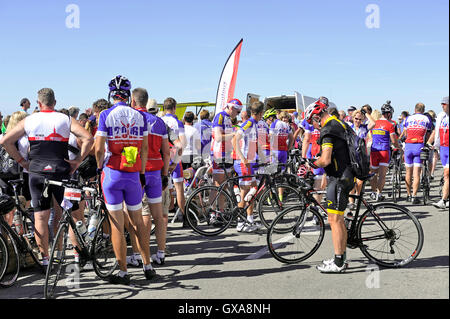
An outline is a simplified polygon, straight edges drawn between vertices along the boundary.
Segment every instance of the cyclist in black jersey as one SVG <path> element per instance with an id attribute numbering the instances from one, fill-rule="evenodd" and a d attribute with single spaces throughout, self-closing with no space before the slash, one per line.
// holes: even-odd
<path id="1" fill-rule="evenodd" d="M 328 273 L 344 272 L 348 265 L 346 257 L 347 232 L 344 221 L 344 212 L 347 206 L 349 194 L 354 187 L 355 181 L 353 174 L 351 170 L 349 153 L 345 135 L 346 125 L 335 116 L 331 116 L 327 111 L 327 105 L 319 101 L 317 101 L 307 107 L 305 111 L 305 119 L 316 127 L 321 131 L 320 138 L 318 142 L 321 147 L 320 157 L 316 160 L 309 160 L 309 165 L 313 168 L 323 167 L 329 179 L 327 190 L 327 205 L 328 221 L 331 227 L 332 237 L 335 255 L 333 259 L 323 261 L 322 265 L 317 266 L 317 270 Z"/>

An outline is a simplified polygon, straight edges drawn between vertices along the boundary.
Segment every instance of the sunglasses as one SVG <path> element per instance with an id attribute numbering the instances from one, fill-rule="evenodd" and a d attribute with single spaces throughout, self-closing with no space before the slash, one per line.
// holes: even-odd
<path id="1" fill-rule="evenodd" d="M 354 120 L 362 121 L 362 119 L 360 118 L 355 118 Z"/>

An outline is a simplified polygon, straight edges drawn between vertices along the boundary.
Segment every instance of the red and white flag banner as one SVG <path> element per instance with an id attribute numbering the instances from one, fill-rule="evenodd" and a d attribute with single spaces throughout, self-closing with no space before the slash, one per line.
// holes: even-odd
<path id="1" fill-rule="evenodd" d="M 225 107 L 228 101 L 234 97 L 234 93 L 239 62 L 241 50 L 243 40 L 242 38 L 233 50 L 228 59 L 223 69 L 219 83 L 216 98 L 216 103 L 215 114 L 221 112 Z"/>

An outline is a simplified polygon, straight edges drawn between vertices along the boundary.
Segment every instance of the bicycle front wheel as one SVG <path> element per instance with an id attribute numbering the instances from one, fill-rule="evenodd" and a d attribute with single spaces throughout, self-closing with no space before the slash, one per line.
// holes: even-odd
<path id="1" fill-rule="evenodd" d="M 106 215 L 103 215 L 99 222 L 92 244 L 92 249 L 93 263 L 95 272 L 100 278 L 104 279 L 111 275 L 117 267 L 118 263 L 114 252 L 111 240 L 111 229 L 110 225 L 109 220 Z"/>
<path id="2" fill-rule="evenodd" d="M 66 252 L 67 251 L 68 229 L 69 227 L 67 223 L 62 223 L 59 228 L 54 239 L 51 251 L 49 262 L 46 273 L 44 289 L 44 298 L 48 299 L 52 299 L 56 297 L 56 291 L 62 289 L 63 287 L 68 288 L 70 283 L 62 283 L 61 279 L 65 276 L 67 272 L 77 272 L 75 263 L 71 265 L 69 264 Z"/>
<path id="3" fill-rule="evenodd" d="M 269 251 L 275 259 L 281 262 L 290 264 L 300 262 L 306 260 L 314 254 L 320 246 L 323 240 L 325 231 L 324 221 L 320 213 L 310 207 L 306 208 L 302 206 L 298 206 L 288 208 L 278 215 L 274 220 L 267 233 L 267 242 Z"/>
<path id="4" fill-rule="evenodd" d="M 188 223 L 193 230 L 198 233 L 205 236 L 214 236 L 222 233 L 228 228 L 233 218 L 233 212 L 235 208 L 231 197 L 224 189 L 218 194 L 219 187 L 208 185 L 197 189 L 190 195 L 186 203 L 185 210 Z"/>
<path id="5" fill-rule="evenodd" d="M 16 241 L 15 242 L 12 232 L 14 231 L 8 227 L 0 226 L 0 233 L 4 236 L 7 247 L 7 251 L 8 257 L 6 266 L 6 270 L 3 275 L 0 281 L 0 287 L 11 287 L 16 281 L 19 275 L 21 259 L 21 257 Z"/>
<path id="6" fill-rule="evenodd" d="M 422 248 L 424 239 L 423 230 L 420 223 L 414 215 L 407 209 L 395 204 L 384 203 L 373 206 L 373 210 L 367 210 L 361 217 L 358 222 L 357 231 L 358 238 L 361 244 L 360 248 L 363 254 L 369 259 L 382 266 L 391 268 L 402 267 L 413 261 L 419 254 Z"/>

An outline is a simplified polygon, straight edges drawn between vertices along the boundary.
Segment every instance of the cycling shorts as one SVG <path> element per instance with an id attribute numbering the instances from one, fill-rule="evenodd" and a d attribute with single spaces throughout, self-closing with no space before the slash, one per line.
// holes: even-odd
<path id="1" fill-rule="evenodd" d="M 440 146 L 440 156 L 441 162 L 443 167 L 448 169 L 449 167 L 449 147 L 447 146 Z"/>
<path id="2" fill-rule="evenodd" d="M 406 143 L 405 146 L 404 152 L 405 166 L 408 167 L 414 167 L 412 166 L 421 167 L 422 165 L 422 161 L 420 158 L 421 149 L 423 148 L 424 144 L 422 143 Z"/>
<path id="3" fill-rule="evenodd" d="M 329 179 L 326 193 L 327 203 L 327 212 L 330 213 L 340 215 L 344 215 L 344 212 L 347 207 L 349 195 L 355 184 L 355 179 L 351 171 L 351 169 L 347 168 L 341 177 L 336 177 L 330 176 Z"/>
<path id="4" fill-rule="evenodd" d="M 384 151 L 376 151 L 372 150 L 370 154 L 370 164 L 371 168 L 376 169 L 380 166 L 389 166 L 390 158 L 390 150 Z"/>
<path id="5" fill-rule="evenodd" d="M 47 191 L 47 197 L 44 197 L 43 190 L 44 192 L 44 184 L 45 178 L 52 180 L 61 181 L 62 179 L 66 179 L 69 177 L 60 175 L 46 176 L 30 173 L 29 174 L 29 186 L 31 197 L 31 205 L 36 213 L 37 212 L 51 209 L 52 200 L 52 196 L 54 196 L 58 204 L 62 203 L 64 196 L 64 187 L 53 185 L 49 185 Z"/>
<path id="6" fill-rule="evenodd" d="M 143 191 L 146 195 L 149 203 L 161 203 L 162 201 L 162 185 L 161 174 L 160 170 L 156 170 L 158 171 L 149 171 L 145 173 L 146 179 L 146 184 Z"/>
<path id="7" fill-rule="evenodd" d="M 315 179 L 320 179 L 325 173 L 325 172 L 324 168 L 320 168 L 322 167 L 315 169 L 313 169 L 313 174 L 315 175 Z M 308 159 L 312 159 L 313 157 L 311 153 L 312 145 L 313 144 L 309 144 L 308 150 L 306 156 Z"/>
<path id="8" fill-rule="evenodd" d="M 240 176 L 253 175 L 255 171 L 255 169 L 252 163 L 249 165 L 242 164 L 240 160 L 236 160 L 234 164 L 234 169 L 236 173 Z M 251 183 L 256 182 L 256 181 L 255 177 L 252 177 L 248 178 L 240 178 L 239 181 L 239 185 L 243 186 L 247 186 L 253 184 Z"/>
<path id="9" fill-rule="evenodd" d="M 173 182 L 176 183 L 183 182 L 184 180 L 183 172 L 183 168 L 181 163 L 182 162 L 178 163 L 176 167 L 172 173 L 171 175 L 172 175 Z"/>
<path id="10" fill-rule="evenodd" d="M 107 209 L 111 211 L 123 210 L 123 202 L 125 201 L 128 211 L 136 211 L 142 208 L 142 197 L 143 193 L 141 183 L 140 184 L 139 172 L 125 172 L 105 167 L 103 170 L 101 177 L 101 182 L 105 201 Z"/>
<path id="11" fill-rule="evenodd" d="M 276 151 L 272 151 L 272 163 L 287 163 L 288 156 L 288 152 L 286 151 L 280 150 L 282 151 L 277 150 Z"/>
<path id="12" fill-rule="evenodd" d="M 224 169 L 218 165 L 214 160 L 213 162 L 213 174 L 225 174 Z M 232 170 L 233 166 L 233 164 L 231 163 L 224 163 L 227 174 L 230 174 Z"/>

